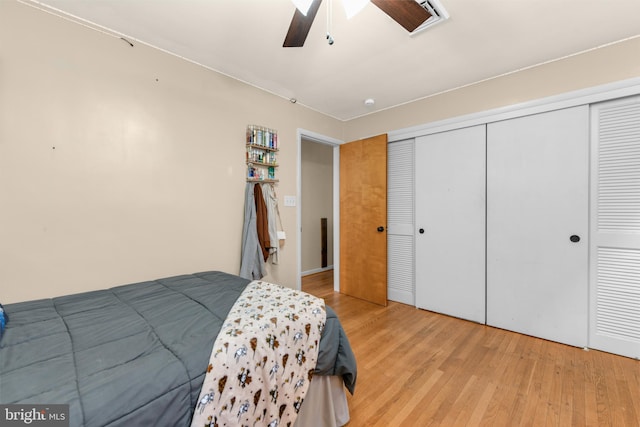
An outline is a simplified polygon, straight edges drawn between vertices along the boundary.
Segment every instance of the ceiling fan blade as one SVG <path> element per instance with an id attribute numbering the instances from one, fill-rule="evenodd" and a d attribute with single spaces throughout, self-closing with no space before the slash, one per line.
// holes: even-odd
<path id="1" fill-rule="evenodd" d="M 283 44 L 283 47 L 302 47 L 307 37 L 309 31 L 316 15 L 322 0 L 313 0 L 313 1 L 305 17 L 296 7 L 296 9 Z"/>
<path id="2" fill-rule="evenodd" d="M 432 15 L 414 0 L 371 0 L 371 2 L 379 8 L 408 31 L 412 32 L 419 26 L 432 16 Z"/>

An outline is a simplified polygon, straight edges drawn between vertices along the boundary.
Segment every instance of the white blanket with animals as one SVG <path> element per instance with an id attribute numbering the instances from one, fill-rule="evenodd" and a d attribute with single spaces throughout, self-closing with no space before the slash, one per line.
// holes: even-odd
<path id="1" fill-rule="evenodd" d="M 326 321 L 326 312 L 323 300 L 303 292 L 261 281 L 253 281 L 246 288 L 229 313 L 214 344 L 207 371 L 192 421 L 191 427 L 214 426 L 267 426 L 272 427 L 293 425 L 308 388 L 317 360 L 320 337 Z"/>

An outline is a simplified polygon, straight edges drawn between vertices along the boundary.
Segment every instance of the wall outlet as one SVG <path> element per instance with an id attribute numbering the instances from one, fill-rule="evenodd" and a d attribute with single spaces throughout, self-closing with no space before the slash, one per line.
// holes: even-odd
<path id="1" fill-rule="evenodd" d="M 296 205 L 296 196 L 284 196 L 284 206 L 293 207 L 297 206 Z"/>

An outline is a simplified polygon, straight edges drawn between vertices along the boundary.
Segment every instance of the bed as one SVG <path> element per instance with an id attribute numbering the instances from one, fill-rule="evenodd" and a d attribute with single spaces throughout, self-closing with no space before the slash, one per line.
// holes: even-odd
<path id="1" fill-rule="evenodd" d="M 206 395 L 202 385 L 216 355 L 212 350 L 222 338 L 228 315 L 253 282 L 224 272 L 209 271 L 171 277 L 67 296 L 5 305 L 4 310 L 9 320 L 0 342 L 0 404 L 68 404 L 70 426 L 190 426 L 195 410 Z M 355 358 L 343 329 L 334 311 L 328 305 L 313 370 L 309 375 L 308 391 L 295 420 L 295 426 L 320 425 L 341 425 L 349 421 L 344 390 L 353 393 L 357 375 Z M 268 420 L 255 418 L 257 425 L 268 425 Z M 245 353 L 246 358 L 255 357 L 255 348 Z M 209 416 L 210 426 L 218 419 Z"/>

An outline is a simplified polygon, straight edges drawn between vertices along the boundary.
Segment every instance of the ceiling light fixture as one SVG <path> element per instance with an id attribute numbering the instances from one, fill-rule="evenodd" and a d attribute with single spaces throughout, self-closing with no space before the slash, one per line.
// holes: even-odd
<path id="1" fill-rule="evenodd" d="M 300 12 L 305 16 L 306 16 L 312 3 L 313 3 L 313 0 L 292 0 L 293 3 Z"/>
<path id="2" fill-rule="evenodd" d="M 370 0 L 343 0 L 343 5 L 347 18 L 350 19 L 364 9 L 364 7 L 368 4 Z"/>
<path id="3" fill-rule="evenodd" d="M 343 0 L 343 6 L 348 20 L 360 12 L 371 0 Z M 313 0 L 291 0 L 296 7 L 302 14 L 306 16 L 309 10 Z"/>

